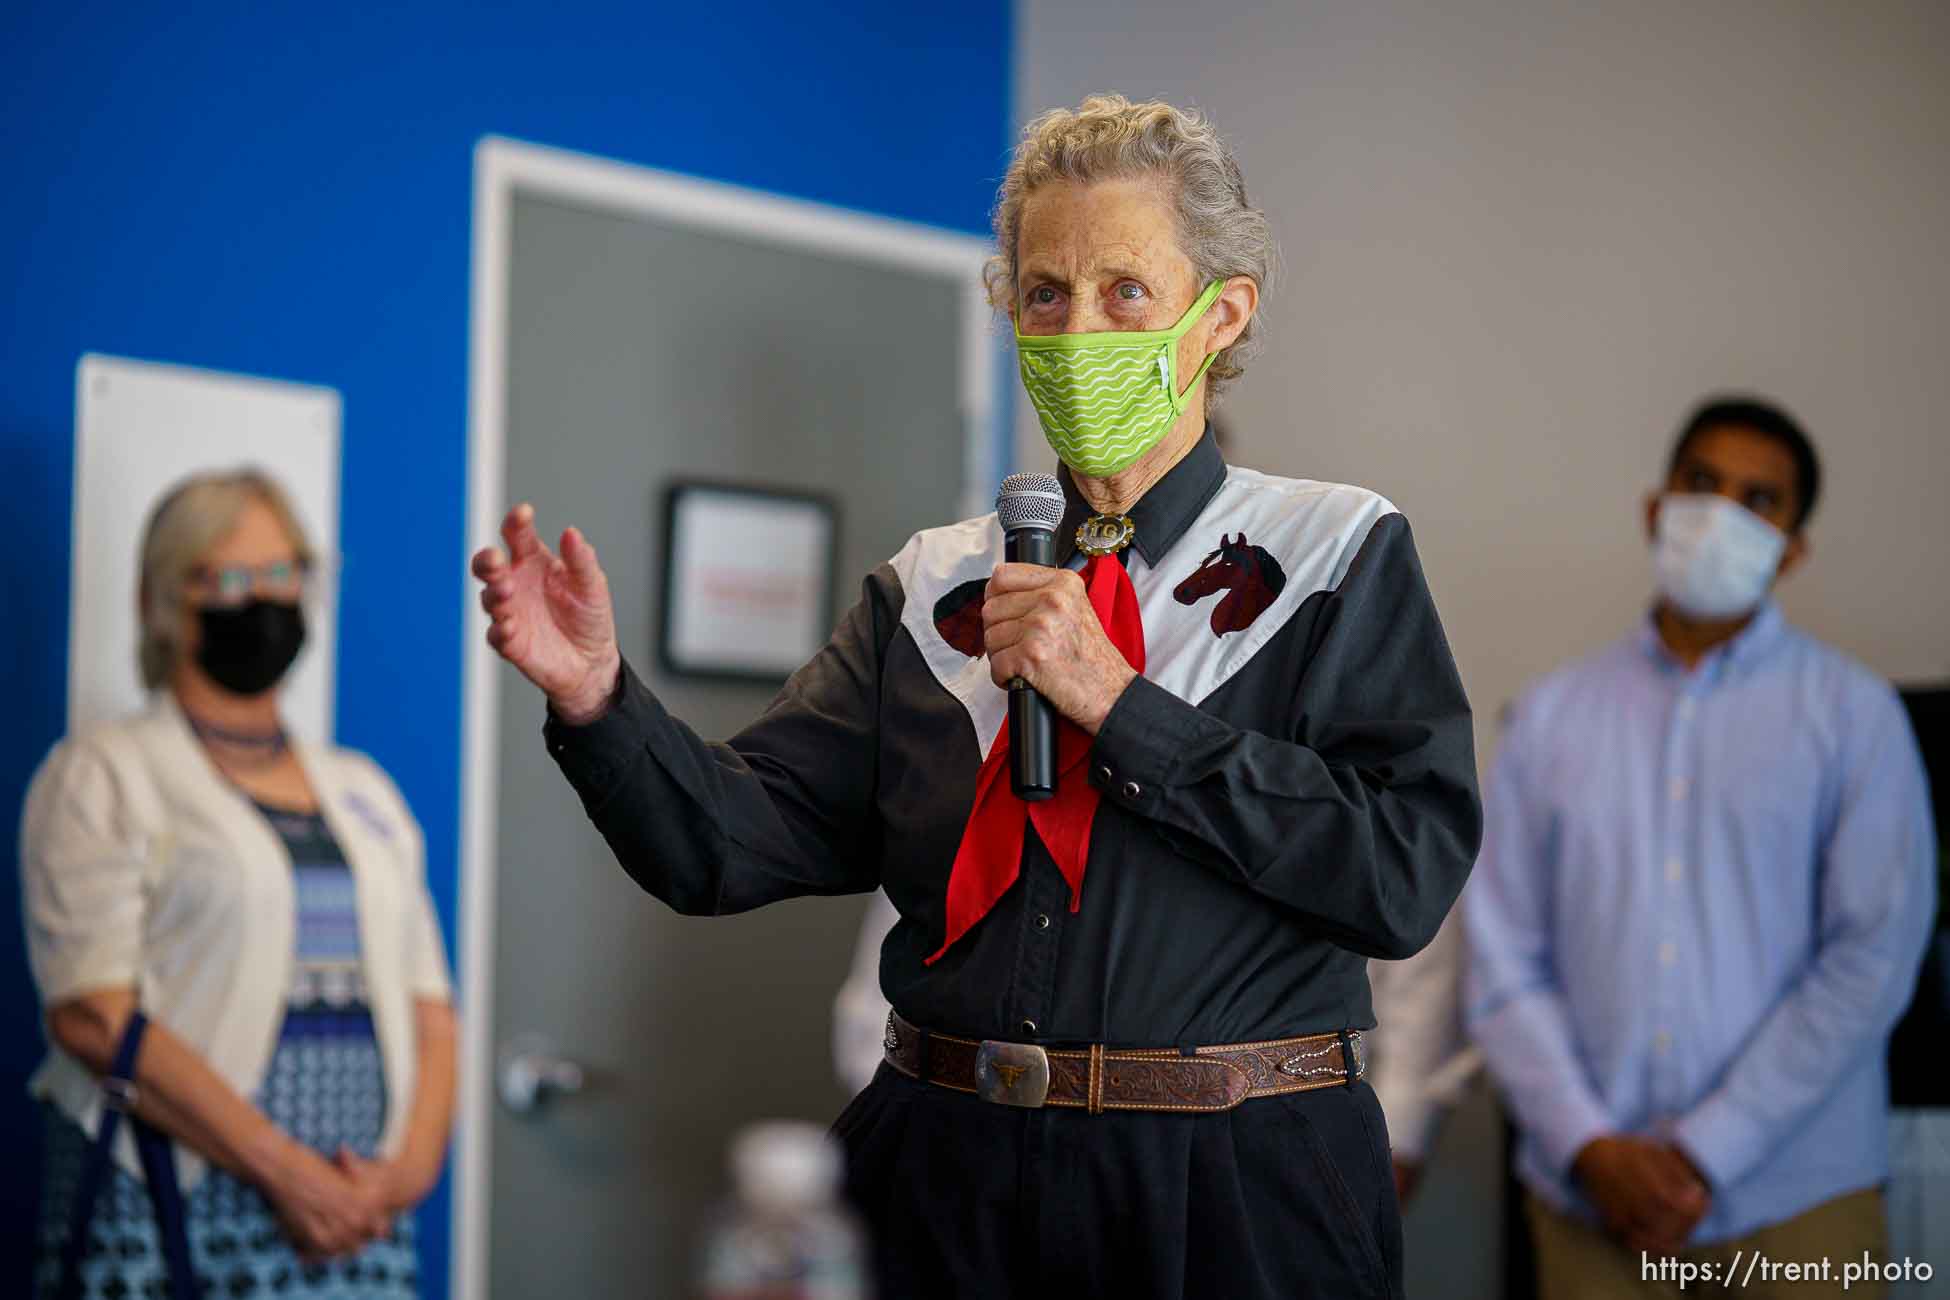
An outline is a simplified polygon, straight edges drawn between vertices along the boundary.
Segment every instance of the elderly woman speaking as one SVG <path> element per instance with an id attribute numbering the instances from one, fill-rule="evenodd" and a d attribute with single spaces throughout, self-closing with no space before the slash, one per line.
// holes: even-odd
<path id="1" fill-rule="evenodd" d="M 1357 488 L 1274 477 L 1225 464 L 1204 419 L 1219 387 L 1239 377 L 1275 254 L 1232 157 L 1205 121 L 1167 105 L 1102 97 L 1031 123 L 1000 189 L 990 287 L 1015 326 L 1020 374 L 1063 469 L 1056 568 L 1009 563 L 995 515 L 923 531 L 864 581 L 861 599 L 762 717 L 728 743 L 707 744 L 669 714 L 619 657 L 606 582 L 591 543 L 571 528 L 551 553 L 524 505 L 509 513 L 501 550 L 475 556 L 492 645 L 548 695 L 547 744 L 627 873 L 681 913 L 727 914 L 792 896 L 884 889 L 901 916 L 881 951 L 880 978 L 891 1007 L 882 1069 L 834 1125 L 847 1150 L 849 1191 L 874 1228 L 887 1296 L 1378 1297 L 1400 1294 L 1400 1231 L 1383 1118 L 1364 1074 L 1359 1031 L 1373 1024 L 1365 958 L 1406 956 L 1428 942 L 1463 885 L 1480 833 L 1469 710 L 1404 520 L 1385 499 Z M 1007 684 L 1020 677 L 1060 715 L 1055 798 L 1024 804 L 1008 779 Z"/>
<path id="2" fill-rule="evenodd" d="M 454 1035 L 444 952 L 424 884 L 420 829 L 391 781 L 363 754 L 288 738 L 279 719 L 279 685 L 305 642 L 305 598 L 316 582 L 312 552 L 281 489 L 262 474 L 249 471 L 194 477 L 166 496 L 151 515 L 141 552 L 139 664 L 153 708 L 70 736 L 48 757 L 30 789 L 22 829 L 22 869 L 30 956 L 53 1046 L 32 1087 L 49 1104 L 39 1275 L 41 1296 L 416 1297 L 419 1289 L 409 1210 L 431 1190 L 444 1159 L 454 1073 Z"/>

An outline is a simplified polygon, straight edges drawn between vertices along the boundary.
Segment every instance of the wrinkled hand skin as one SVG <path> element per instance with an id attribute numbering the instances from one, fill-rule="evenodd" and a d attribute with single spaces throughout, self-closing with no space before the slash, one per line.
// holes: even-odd
<path id="1" fill-rule="evenodd" d="M 511 508 L 500 529 L 508 550 L 485 548 L 475 554 L 470 568 L 482 585 L 480 601 L 491 621 L 486 635 L 487 643 L 545 693 L 556 716 L 574 725 L 588 724 L 606 711 L 621 670 L 610 591 L 593 546 L 573 526 L 561 534 L 559 556 L 548 548 L 536 531 L 533 507 L 524 503 Z"/>
<path id="2" fill-rule="evenodd" d="M 1076 572 L 1046 566 L 1005 563 L 997 566 L 986 588 L 982 607 L 983 639 L 995 684 L 1006 689 L 1012 680 L 1019 677 L 1040 693 L 1057 712 L 1094 736 L 1113 705 L 1137 674 L 1105 633 L 1088 598 L 1082 579 Z"/>

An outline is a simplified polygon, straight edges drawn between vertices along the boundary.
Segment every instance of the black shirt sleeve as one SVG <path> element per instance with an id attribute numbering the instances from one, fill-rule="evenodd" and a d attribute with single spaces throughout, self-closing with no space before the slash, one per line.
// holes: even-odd
<path id="1" fill-rule="evenodd" d="M 707 742 L 669 713 L 626 663 L 612 709 L 592 724 L 576 727 L 551 716 L 543 728 L 549 749 L 622 866 L 643 888 L 684 915 L 731 914 L 797 895 L 865 892 L 879 885 L 875 811 L 881 666 L 899 618 L 897 580 L 885 565 L 864 582 L 861 600 L 844 617 L 825 648 L 793 675 L 762 717 L 726 743 Z"/>
<path id="2" fill-rule="evenodd" d="M 1429 943 L 1461 889 L 1479 846 L 1481 823 L 1470 710 L 1404 518 L 1390 514 L 1374 524 L 1338 588 L 1311 598 L 1321 602 L 1296 672 L 1292 735 L 1280 738 L 1238 727 L 1140 677 L 1122 694 L 1100 729 L 1091 758 L 1091 777 L 1111 800 L 1150 822 L 1176 850 L 1301 915 L 1325 936 L 1363 956 L 1405 958 Z M 1283 702 L 1267 701 L 1269 718 L 1287 714 Z"/>

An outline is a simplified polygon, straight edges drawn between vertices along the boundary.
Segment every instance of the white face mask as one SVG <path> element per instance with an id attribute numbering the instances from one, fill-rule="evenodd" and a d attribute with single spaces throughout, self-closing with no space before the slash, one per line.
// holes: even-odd
<path id="1" fill-rule="evenodd" d="M 1659 503 L 1653 552 L 1656 585 L 1661 594 L 1682 612 L 1698 618 L 1732 619 L 1750 613 L 1763 602 L 1788 544 L 1788 537 L 1773 525 L 1729 499 L 1713 494 L 1666 494 Z"/>

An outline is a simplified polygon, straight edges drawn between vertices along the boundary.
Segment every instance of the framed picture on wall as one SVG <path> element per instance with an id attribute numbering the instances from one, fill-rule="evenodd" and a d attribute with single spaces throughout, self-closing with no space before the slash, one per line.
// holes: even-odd
<path id="1" fill-rule="evenodd" d="M 708 482 L 674 482 L 665 492 L 665 559 L 659 649 L 663 668 L 674 675 L 779 683 L 814 655 L 830 635 L 838 533 L 838 505 L 821 494 Z"/>

